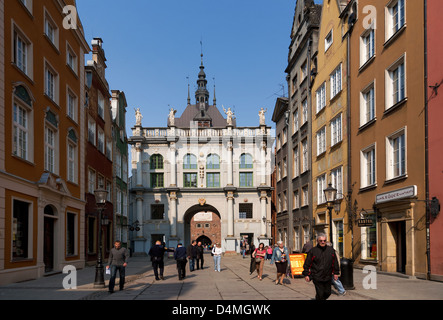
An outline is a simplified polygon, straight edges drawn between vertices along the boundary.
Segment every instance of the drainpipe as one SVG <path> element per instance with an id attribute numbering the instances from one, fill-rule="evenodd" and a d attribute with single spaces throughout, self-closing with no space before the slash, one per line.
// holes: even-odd
<path id="1" fill-rule="evenodd" d="M 424 0 L 424 84 L 425 106 L 425 178 L 426 200 L 426 243 L 427 265 L 427 280 L 430 280 L 431 276 L 430 246 L 430 219 L 429 196 L 429 160 L 428 137 L 428 92 L 427 94 L 428 86 L 428 53 L 427 30 L 427 0 Z"/>

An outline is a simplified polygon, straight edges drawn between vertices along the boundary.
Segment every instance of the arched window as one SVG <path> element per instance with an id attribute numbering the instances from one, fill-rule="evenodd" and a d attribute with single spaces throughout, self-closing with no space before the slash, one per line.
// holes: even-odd
<path id="1" fill-rule="evenodd" d="M 163 163 L 163 156 L 159 154 L 155 154 L 151 156 L 150 167 L 150 169 L 162 169 L 164 168 Z"/>
<path id="2" fill-rule="evenodd" d="M 191 154 L 187 154 L 184 156 L 183 163 L 183 169 L 197 169 L 197 159 L 195 155 Z"/>
<path id="3" fill-rule="evenodd" d="M 249 154 L 242 154 L 240 157 L 240 165 L 239 163 L 240 169 L 252 169 L 253 167 L 253 163 L 252 156 Z"/>
<path id="4" fill-rule="evenodd" d="M 220 157 L 216 154 L 210 154 L 207 156 L 206 167 L 208 169 L 220 169 Z"/>

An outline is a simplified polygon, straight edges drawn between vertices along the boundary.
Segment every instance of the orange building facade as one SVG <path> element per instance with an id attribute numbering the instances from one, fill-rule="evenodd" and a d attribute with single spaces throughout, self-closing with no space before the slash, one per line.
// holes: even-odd
<path id="1" fill-rule="evenodd" d="M 84 113 L 80 111 L 85 102 L 84 55 L 90 51 L 75 9 L 75 1 L 0 0 L 0 96 L 0 284 L 22 281 L 37 278 L 52 272 L 60 272 L 67 264 L 80 268 L 84 266 L 84 214 L 85 210 L 83 165 L 84 149 Z"/>

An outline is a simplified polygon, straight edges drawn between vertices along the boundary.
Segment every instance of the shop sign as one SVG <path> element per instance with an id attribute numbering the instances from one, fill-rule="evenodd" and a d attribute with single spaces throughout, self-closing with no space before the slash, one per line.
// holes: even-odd
<path id="1" fill-rule="evenodd" d="M 361 227 L 372 227 L 374 222 L 373 221 L 370 217 L 369 219 L 359 219 L 358 222 L 358 226 Z"/>
<path id="2" fill-rule="evenodd" d="M 304 262 L 305 262 L 306 255 L 304 254 L 290 254 L 289 256 L 291 272 L 293 278 L 296 275 L 302 275 Z"/>
<path id="3" fill-rule="evenodd" d="M 413 197 L 417 195 L 417 186 L 413 185 L 415 186 L 412 186 L 396 190 L 376 195 L 376 204 L 384 203 L 390 201 Z"/>

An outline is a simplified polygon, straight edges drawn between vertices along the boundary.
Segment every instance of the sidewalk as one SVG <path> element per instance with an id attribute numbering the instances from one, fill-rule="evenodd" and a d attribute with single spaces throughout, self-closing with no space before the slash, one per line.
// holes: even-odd
<path id="1" fill-rule="evenodd" d="M 109 295 L 107 288 L 97 289 L 93 287 L 95 275 L 95 267 L 88 267 L 77 271 L 77 289 L 71 290 L 63 290 L 63 279 L 68 275 L 64 274 L 58 274 L 35 280 L 0 287 L 0 300 L 239 300 L 311 300 L 315 295 L 315 289 L 312 282 L 308 283 L 301 276 L 294 279 L 286 278 L 284 286 L 275 285 L 276 270 L 274 265 L 270 265 L 269 261 L 265 261 L 263 280 L 257 279 L 256 273 L 249 274 L 249 258 L 244 259 L 240 256 L 223 257 L 221 261 L 222 269 L 220 273 L 213 270 L 213 261 L 210 255 L 206 253 L 204 269 L 190 272 L 188 266 L 185 280 L 179 282 L 174 259 L 165 258 L 165 281 L 155 281 L 149 257 L 131 257 L 126 272 L 126 281 L 125 290 Z M 345 296 L 338 296 L 334 290 L 329 300 L 443 300 L 443 283 L 423 280 L 412 279 L 384 274 L 377 274 L 377 289 L 363 289 L 363 279 L 368 275 L 359 269 L 354 269 L 354 282 L 355 290 L 349 290 Z M 105 283 L 108 284 L 109 275 L 105 275 Z"/>

